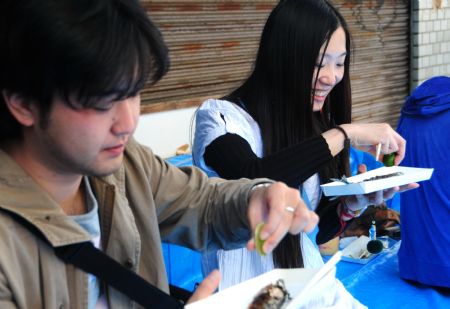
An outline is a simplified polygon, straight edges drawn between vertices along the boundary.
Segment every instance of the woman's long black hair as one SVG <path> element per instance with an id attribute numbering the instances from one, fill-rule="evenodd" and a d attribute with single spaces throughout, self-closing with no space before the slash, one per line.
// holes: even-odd
<path id="1" fill-rule="evenodd" d="M 238 88 L 225 98 L 233 102 L 243 102 L 247 110 L 260 126 L 263 142 L 264 155 L 268 155 L 322 133 L 337 125 L 351 122 L 351 93 L 349 72 L 350 54 L 350 34 L 344 18 L 327 0 L 281 0 L 271 13 L 264 27 L 253 71 L 247 80 Z M 345 30 L 347 55 L 344 65 L 345 71 L 343 78 L 329 94 L 321 112 L 313 112 L 312 81 L 317 79 L 314 73 L 321 47 L 328 44 L 331 36 L 340 26 Z M 290 268 L 303 266 L 299 236 L 287 235 L 273 253 L 274 263 L 277 267 Z M 348 160 L 348 151 L 343 151 L 327 166 L 322 169 L 319 173 L 322 180 L 349 173 Z M 333 207 L 323 197 L 316 211 L 320 214 L 324 207 Z"/>

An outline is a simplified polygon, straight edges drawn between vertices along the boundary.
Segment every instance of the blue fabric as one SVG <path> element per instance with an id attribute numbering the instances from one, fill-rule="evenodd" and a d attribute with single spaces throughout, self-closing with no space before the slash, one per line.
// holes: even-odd
<path id="1" fill-rule="evenodd" d="M 383 166 L 384 165 L 380 162 L 375 160 L 374 156 L 366 152 L 364 152 L 352 147 L 350 147 L 350 170 L 352 175 L 356 175 L 358 172 L 358 167 L 360 164 L 364 164 L 367 166 L 367 170 L 372 170 Z"/>
<path id="2" fill-rule="evenodd" d="M 401 111 L 402 116 L 411 116 L 432 117 L 437 114 L 446 111 L 450 108 L 450 77 L 442 76 L 438 76 L 428 80 L 415 89 L 411 96 L 408 97 Z"/>
<path id="3" fill-rule="evenodd" d="M 201 267 L 201 254 L 190 249 L 172 244 L 163 243 L 162 246 L 163 254 L 169 283 L 176 286 L 192 291 L 195 287 L 196 283 L 200 283 L 203 279 Z M 168 158 L 167 162 L 179 167 L 184 166 L 192 166 L 192 156 L 188 154 Z"/>
<path id="4" fill-rule="evenodd" d="M 405 166 L 431 168 L 435 169 L 432 178 L 428 181 L 422 183 L 420 188 L 402 194 L 401 205 L 402 233 L 402 245 L 399 252 L 400 275 L 404 278 L 431 285 L 450 287 L 450 174 L 450 77 L 437 77 L 427 81 L 417 88 L 408 99 L 403 108 L 397 131 L 407 140 L 406 156 L 401 165 Z"/>
<path id="5" fill-rule="evenodd" d="M 400 244 L 399 242 L 389 249 L 385 250 L 374 259 L 367 264 L 363 265 L 342 261 L 338 263 L 336 275 L 342 282 L 349 292 L 364 305 L 371 309 L 398 308 L 419 308 L 423 309 L 432 308 L 450 308 L 450 290 L 440 290 L 427 286 L 403 280 L 399 276 L 399 271 L 397 254 Z"/>

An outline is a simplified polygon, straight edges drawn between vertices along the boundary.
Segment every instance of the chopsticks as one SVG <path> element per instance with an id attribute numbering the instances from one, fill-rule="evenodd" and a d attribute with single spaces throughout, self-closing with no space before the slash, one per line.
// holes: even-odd
<path id="1" fill-rule="evenodd" d="M 380 143 L 378 143 L 376 147 L 376 153 L 375 160 L 378 161 L 380 156 L 381 150 L 381 148 L 382 144 Z"/>

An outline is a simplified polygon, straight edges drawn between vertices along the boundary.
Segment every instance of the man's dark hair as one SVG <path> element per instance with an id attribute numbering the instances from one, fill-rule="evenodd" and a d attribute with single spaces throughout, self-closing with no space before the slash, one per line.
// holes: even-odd
<path id="1" fill-rule="evenodd" d="M 87 108 L 94 107 L 98 98 L 109 97 L 121 99 L 136 95 L 144 86 L 146 82 L 155 83 L 167 72 L 169 65 L 167 48 L 158 29 L 149 18 L 138 0 L 3 0 L 0 4 L 0 90 L 18 94 L 37 105 L 43 119 L 47 118 L 54 96 L 59 95 L 70 107 Z M 8 111 L 4 98 L 0 95 L 0 141 L 21 138 L 21 126 Z"/>

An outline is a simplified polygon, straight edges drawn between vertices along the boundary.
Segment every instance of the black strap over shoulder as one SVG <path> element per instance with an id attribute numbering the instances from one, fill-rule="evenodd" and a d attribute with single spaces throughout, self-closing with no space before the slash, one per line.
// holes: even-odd
<path id="1" fill-rule="evenodd" d="M 129 270 L 107 255 L 100 250 L 94 247 L 91 242 L 84 242 L 55 248 L 56 255 L 65 262 L 73 265 L 103 280 L 109 285 L 123 293 L 141 305 L 147 308 L 159 308 L 163 309 L 170 308 L 183 308 L 183 303 L 165 293 L 149 283 L 137 274 Z"/>
<path id="2" fill-rule="evenodd" d="M 64 246 L 54 248 L 56 255 L 62 260 L 86 272 L 94 275 L 112 287 L 126 295 L 134 301 L 147 308 L 164 309 L 174 309 L 183 308 L 185 303 L 191 297 L 191 292 L 175 286 L 170 286 L 170 289 L 172 297 L 151 284 L 134 272 L 128 269 L 97 248 L 90 242 L 84 242 L 75 244 Z M 47 239 L 44 236 L 39 230 L 23 218 L 13 212 L 3 209 L 7 213 L 8 213 L 31 232 L 38 237 L 48 243 Z"/>

